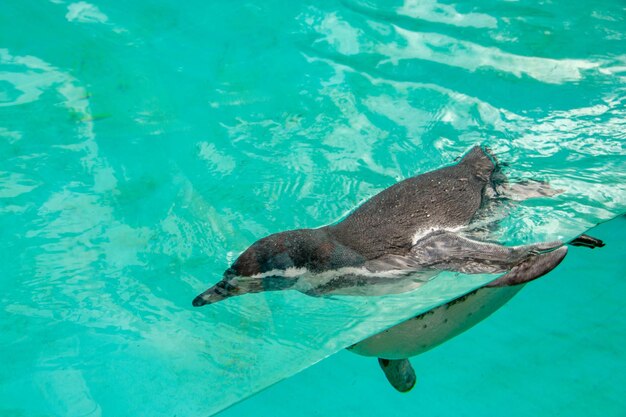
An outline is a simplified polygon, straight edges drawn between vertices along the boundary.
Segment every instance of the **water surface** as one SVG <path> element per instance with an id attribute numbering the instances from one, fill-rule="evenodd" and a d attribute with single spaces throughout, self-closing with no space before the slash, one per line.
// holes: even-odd
<path id="1" fill-rule="evenodd" d="M 323 225 L 338 220 L 364 200 L 401 179 L 448 164 L 475 144 L 488 144 L 505 164 L 512 180 L 533 179 L 548 182 L 562 193 L 513 205 L 493 238 L 507 245 L 568 238 L 626 211 L 625 95 L 626 67 L 624 7 L 623 2 L 474 2 L 470 5 L 427 1 L 230 1 L 146 1 L 6 1 L 0 14 L 0 278 L 2 365 L 0 369 L 0 412 L 17 416 L 211 415 L 370 334 L 477 287 L 493 277 L 440 276 L 417 292 L 384 298 L 312 298 L 289 292 L 242 297 L 205 309 L 192 309 L 190 299 L 220 278 L 222 272 L 243 249 L 262 236 L 282 230 Z"/>

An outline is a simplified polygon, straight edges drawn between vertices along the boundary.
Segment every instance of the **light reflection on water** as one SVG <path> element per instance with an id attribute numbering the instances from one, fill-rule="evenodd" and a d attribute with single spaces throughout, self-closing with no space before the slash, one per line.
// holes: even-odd
<path id="1" fill-rule="evenodd" d="M 57 1 L 43 4 L 27 2 L 11 5 L 0 19 L 0 212 L 2 267 L 3 346 L 10 360 L 0 372 L 0 404 L 15 415 L 101 415 L 210 414 L 370 334 L 483 283 L 486 277 L 464 282 L 444 277 L 420 293 L 388 299 L 313 299 L 292 293 L 249 296 L 214 308 L 191 310 L 190 299 L 217 279 L 235 256 L 254 240 L 273 232 L 301 227 L 316 227 L 337 220 L 373 194 L 403 178 L 447 164 L 478 142 L 490 145 L 507 166 L 509 177 L 544 180 L 563 192 L 554 198 L 530 201 L 514 208 L 496 235 L 501 242 L 516 243 L 571 237 L 626 210 L 624 9 L 620 3 L 586 4 L 475 3 L 471 6 L 425 2 L 265 2 L 159 2 L 124 4 Z"/>

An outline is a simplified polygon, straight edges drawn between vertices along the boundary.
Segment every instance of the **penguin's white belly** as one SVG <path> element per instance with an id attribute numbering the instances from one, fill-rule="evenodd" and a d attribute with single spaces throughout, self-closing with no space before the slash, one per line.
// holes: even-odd
<path id="1" fill-rule="evenodd" d="M 386 359 L 402 359 L 411 357 L 424 352 L 467 330 L 490 315 L 513 297 L 524 285 L 503 287 L 482 288 L 399 324 L 389 329 L 368 338 L 348 348 L 353 352 L 365 356 L 374 356 Z"/>

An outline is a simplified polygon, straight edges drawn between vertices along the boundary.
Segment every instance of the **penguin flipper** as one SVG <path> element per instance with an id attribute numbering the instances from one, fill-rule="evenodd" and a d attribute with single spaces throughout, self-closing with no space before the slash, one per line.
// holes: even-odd
<path id="1" fill-rule="evenodd" d="M 563 259 L 567 253 L 567 247 L 563 246 L 555 250 L 532 255 L 513 267 L 508 273 L 487 285 L 489 287 L 498 287 L 516 285 L 525 283 L 540 277 L 555 268 Z M 605 246 L 602 240 L 583 234 L 567 243 L 570 245 L 586 247 L 592 249 Z"/>
<path id="2" fill-rule="evenodd" d="M 540 277 L 551 271 L 563 260 L 567 253 L 567 247 L 563 246 L 555 250 L 549 252 L 534 254 L 524 259 L 516 265 L 506 274 L 488 284 L 487 287 L 501 287 L 519 285 L 524 284 Z"/>
<path id="3" fill-rule="evenodd" d="M 378 360 L 380 366 L 391 385 L 398 391 L 404 393 L 410 391 L 414 386 L 416 382 L 416 376 L 413 368 L 408 359 L 391 360 L 380 358 Z"/>
<path id="4" fill-rule="evenodd" d="M 422 238 L 411 248 L 410 256 L 424 268 L 460 272 L 470 274 L 493 273 L 499 273 L 511 271 L 517 265 L 524 261 L 540 254 L 551 252 L 563 247 L 562 241 L 544 242 L 529 245 L 513 246 L 508 246 L 471 239 L 450 231 L 436 231 Z"/>
<path id="5" fill-rule="evenodd" d="M 459 272 L 471 274 L 490 273 L 507 273 L 486 286 L 491 287 L 518 285 L 526 283 L 540 277 L 552 270 L 561 262 L 567 253 L 567 248 L 561 241 L 547 242 L 512 247 L 470 239 L 451 232 L 435 232 L 418 241 L 411 251 L 412 256 L 422 262 L 422 266 L 427 268 Z"/>

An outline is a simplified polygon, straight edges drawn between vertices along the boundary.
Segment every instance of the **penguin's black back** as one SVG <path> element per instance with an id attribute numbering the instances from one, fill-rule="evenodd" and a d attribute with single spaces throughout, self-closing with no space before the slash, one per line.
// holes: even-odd
<path id="1" fill-rule="evenodd" d="M 456 164 L 407 179 L 388 188 L 371 198 L 338 224 L 327 227 L 328 233 L 344 245 L 348 246 L 367 259 L 374 259 L 384 255 L 404 255 L 411 249 L 415 233 L 432 229 L 453 228 L 467 225 L 481 206 L 484 188 L 490 183 L 492 174 L 496 167 L 492 158 L 483 148 L 476 146 Z"/>

